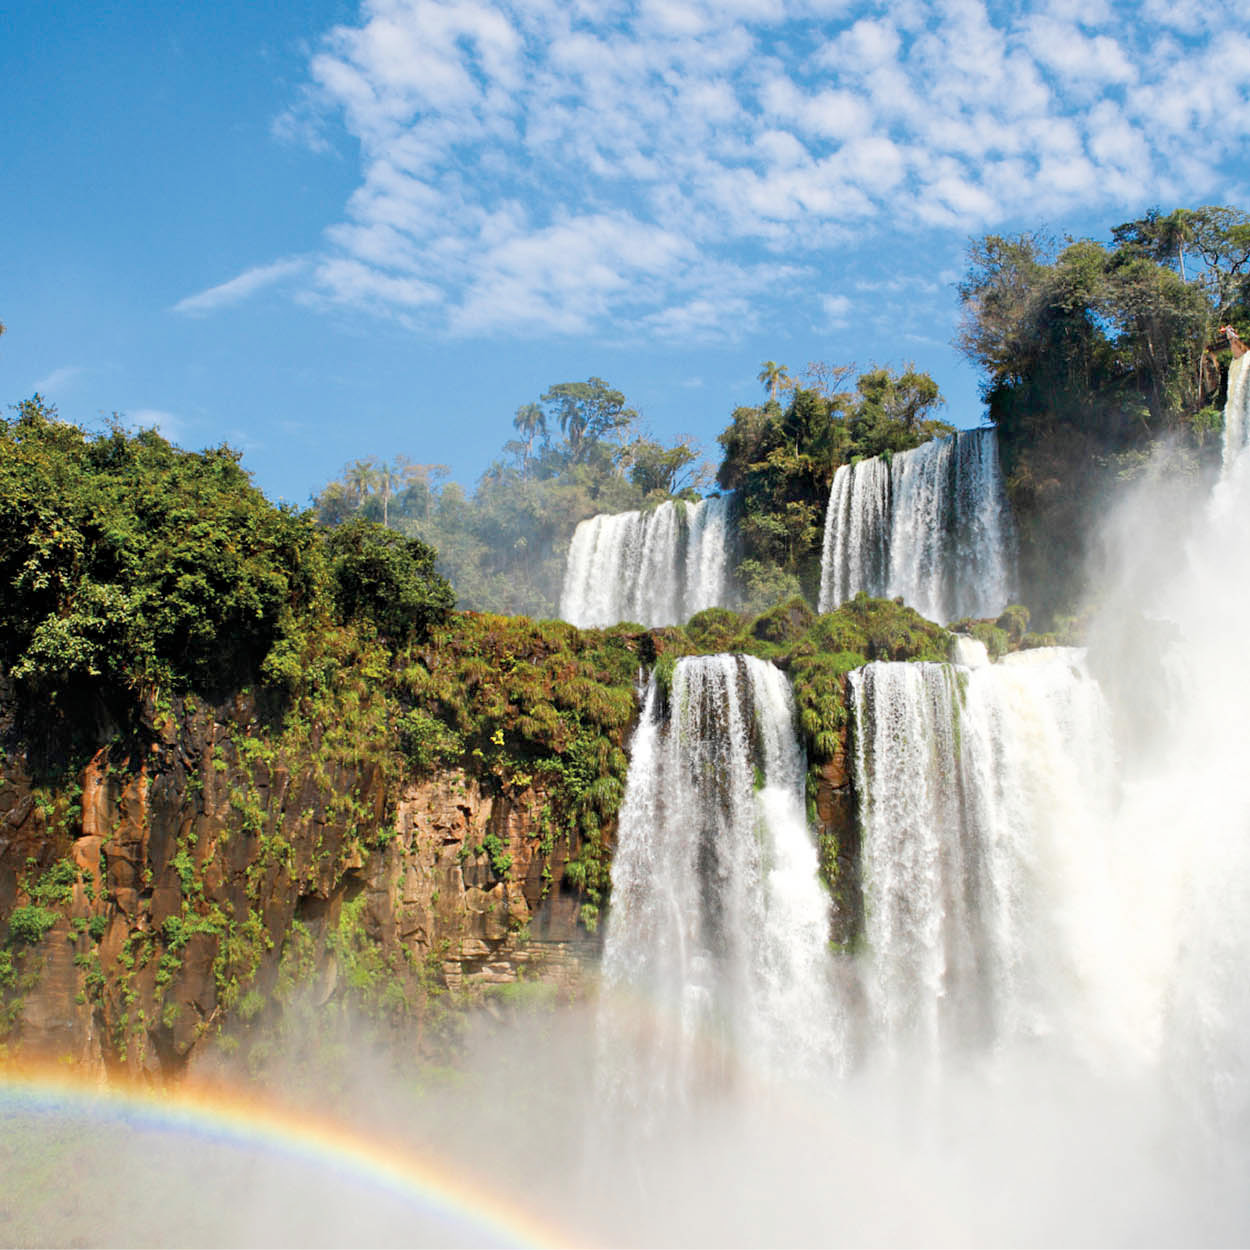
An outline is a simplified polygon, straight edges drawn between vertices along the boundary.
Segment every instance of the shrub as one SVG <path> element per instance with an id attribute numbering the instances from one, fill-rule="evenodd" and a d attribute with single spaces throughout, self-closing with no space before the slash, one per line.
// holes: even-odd
<path id="1" fill-rule="evenodd" d="M 1022 605 L 1015 604 L 1007 606 L 1001 615 L 995 623 L 998 628 L 1006 633 L 1011 643 L 1018 645 L 1027 633 L 1030 619 L 1030 614 L 1028 609 Z"/>
<path id="2" fill-rule="evenodd" d="M 37 945 L 55 924 L 59 918 L 56 912 L 36 904 L 15 908 L 9 919 L 9 938 L 10 942 Z"/>
<path id="3" fill-rule="evenodd" d="M 376 523 L 356 517 L 328 532 L 327 542 L 331 565 L 332 590 L 337 613 L 343 622 L 364 618 L 372 621 L 383 635 L 398 643 L 426 635 L 431 627 L 445 622 L 454 606 L 455 596 L 450 584 L 434 570 L 436 551 L 421 540 L 404 537 Z"/>

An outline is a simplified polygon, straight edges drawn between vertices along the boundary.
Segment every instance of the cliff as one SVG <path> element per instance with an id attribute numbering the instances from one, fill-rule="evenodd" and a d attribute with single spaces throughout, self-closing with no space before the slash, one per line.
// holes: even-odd
<path id="1" fill-rule="evenodd" d="M 70 785 L 55 793 L 34 780 L 28 750 L 7 753 L 0 771 L 0 912 L 15 928 L 6 951 L 3 1025 L 10 1048 L 136 1070 L 177 1071 L 206 1036 L 246 1041 L 300 991 L 324 1005 L 338 999 L 364 1011 L 426 1018 L 439 997 L 469 998 L 486 986 L 539 978 L 569 997 L 581 994 L 599 939 L 580 921 L 580 895 L 564 882 L 571 845 L 539 830 L 546 795 L 536 786 L 497 794 L 460 768 L 388 780 L 376 764 L 343 758 L 321 761 L 269 752 L 254 701 L 242 696 L 219 708 L 189 699 L 143 742 L 99 747 Z"/>

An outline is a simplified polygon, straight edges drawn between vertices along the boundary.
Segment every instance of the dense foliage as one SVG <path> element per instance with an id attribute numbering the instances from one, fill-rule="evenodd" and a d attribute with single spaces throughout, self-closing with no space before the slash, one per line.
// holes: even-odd
<path id="1" fill-rule="evenodd" d="M 436 552 L 420 540 L 405 537 L 357 516 L 330 531 L 326 537 L 334 601 L 340 620 L 373 620 L 381 632 L 398 642 L 426 634 L 432 626 L 446 619 L 456 600 L 450 584 L 434 571 Z"/>
<path id="2" fill-rule="evenodd" d="M 272 504 L 252 485 L 235 452 L 224 447 L 194 454 L 176 449 L 152 430 L 130 435 L 119 427 L 95 436 L 63 421 L 36 396 L 0 426 L 0 665 L 29 697 L 68 709 L 102 705 L 112 715 L 122 715 L 143 687 L 223 691 L 292 666 L 306 633 L 323 627 L 335 604 L 344 615 L 369 618 L 376 627 L 406 634 L 445 617 L 452 604 L 450 588 L 432 569 L 433 552 L 363 522 L 327 543 L 310 514 Z"/>
<path id="3" fill-rule="evenodd" d="M 15 420 L 0 423 L 0 657 L 12 676 L 52 697 L 93 684 L 120 691 L 145 680 L 225 685 L 260 664 L 285 627 L 287 613 L 316 599 L 323 579 L 320 540 L 309 517 L 270 504 L 250 484 L 233 451 L 223 448 L 194 455 L 176 450 L 151 430 L 131 437 L 119 429 L 95 437 L 62 422 L 37 397 L 21 405 Z"/>
<path id="4" fill-rule="evenodd" d="M 1043 617 L 1077 606 L 1087 537 L 1101 493 L 1157 439 L 1168 436 L 1203 457 L 1214 452 L 1228 353 L 1218 328 L 1227 321 L 1245 325 L 1250 315 L 1250 216 L 1230 208 L 1206 207 L 1144 217 L 1115 227 L 1110 241 L 1070 240 L 1061 245 L 1042 233 L 982 237 L 970 245 L 968 273 L 959 289 L 965 312 L 959 345 L 982 369 L 990 418 L 998 428 L 1012 502 L 1020 522 L 1025 595 Z"/>
<path id="5" fill-rule="evenodd" d="M 814 604 L 818 588 L 821 547 L 830 483 L 838 466 L 866 457 L 906 450 L 953 428 L 931 415 L 943 402 L 934 379 L 908 366 L 902 373 L 879 367 L 858 376 L 851 390 L 842 389 L 853 369 L 811 365 L 805 385 L 790 385 L 785 368 L 768 361 L 760 377 L 771 394 L 764 406 L 737 408 L 730 425 L 718 438 L 725 454 L 716 479 L 724 489 L 738 492 L 740 553 L 736 574 L 747 608 L 758 611 L 790 595 L 803 592 Z M 776 396 L 785 388 L 790 397 L 784 409 Z"/>

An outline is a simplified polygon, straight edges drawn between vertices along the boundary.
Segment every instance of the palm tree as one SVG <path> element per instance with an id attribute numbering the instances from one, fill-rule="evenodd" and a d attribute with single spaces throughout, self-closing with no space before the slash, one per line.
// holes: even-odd
<path id="1" fill-rule="evenodd" d="M 770 401 L 777 402 L 778 390 L 791 382 L 786 366 L 780 365 L 770 360 L 763 363 L 757 378 L 768 390 Z"/>
<path id="2" fill-rule="evenodd" d="M 394 490 L 404 479 L 407 462 L 403 456 L 397 458 L 395 465 L 384 463 L 376 470 L 376 481 L 381 491 L 383 512 L 383 528 L 389 528 L 389 499 Z"/>
<path id="3" fill-rule="evenodd" d="M 354 495 L 357 509 L 359 509 L 378 481 L 378 470 L 376 462 L 373 458 L 357 460 L 347 467 L 344 476 L 347 485 Z"/>
<path id="4" fill-rule="evenodd" d="M 582 407 L 566 406 L 560 413 L 560 425 L 566 435 L 574 463 L 578 460 L 583 437 L 589 423 L 588 415 Z"/>
<path id="5" fill-rule="evenodd" d="M 547 434 L 546 417 L 540 405 L 532 402 L 522 406 L 517 409 L 513 424 L 523 438 L 523 471 L 527 471 L 535 439 L 540 433 L 545 438 Z"/>

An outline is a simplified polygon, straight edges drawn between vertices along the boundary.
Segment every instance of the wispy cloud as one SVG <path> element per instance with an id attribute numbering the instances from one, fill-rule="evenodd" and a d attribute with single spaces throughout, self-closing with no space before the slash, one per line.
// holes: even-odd
<path id="1" fill-rule="evenodd" d="M 820 296 L 820 304 L 823 315 L 823 329 L 833 330 L 843 328 L 850 324 L 851 300 L 847 296 L 839 294 L 828 294 Z"/>
<path id="2" fill-rule="evenodd" d="M 81 366 L 75 365 L 67 365 L 56 368 L 44 377 L 33 383 L 31 390 L 44 395 L 53 395 L 71 386 L 86 370 Z"/>
<path id="3" fill-rule="evenodd" d="M 302 275 L 303 297 L 355 305 L 451 334 L 731 335 L 795 301 L 812 275 L 856 243 L 937 232 L 960 236 L 1017 222 L 1123 210 L 1217 194 L 1250 137 L 1250 38 L 1213 21 L 1195 0 L 1138 6 L 1112 0 L 1046 0 L 1009 6 L 964 0 L 889 5 L 850 0 L 366 0 L 358 21 L 333 28 L 310 57 L 308 83 L 278 128 L 285 135 L 314 134 L 317 147 L 338 123 L 360 150 L 361 177 L 340 221 L 327 225 L 325 251 Z M 181 312 L 205 312 L 301 272 L 304 262 L 284 259 L 179 302 Z M 835 295 L 822 311 L 831 325 L 848 315 Z"/>
<path id="4" fill-rule="evenodd" d="M 152 408 L 140 408 L 126 414 L 129 424 L 136 429 L 154 429 L 172 443 L 183 445 L 187 440 L 190 423 L 184 418 L 174 413 L 164 410 Z"/>
<path id="5" fill-rule="evenodd" d="M 249 269 L 227 281 L 182 299 L 173 306 L 173 311 L 191 315 L 203 315 L 240 302 L 259 291 L 292 277 L 307 268 L 308 262 L 302 258 L 287 258 Z"/>

